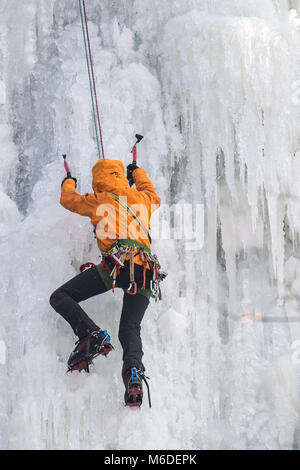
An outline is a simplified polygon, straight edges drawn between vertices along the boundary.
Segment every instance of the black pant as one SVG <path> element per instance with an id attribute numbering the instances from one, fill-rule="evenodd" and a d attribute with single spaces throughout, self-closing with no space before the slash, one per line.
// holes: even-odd
<path id="1" fill-rule="evenodd" d="M 96 267 L 93 267 L 76 276 L 56 290 L 50 297 L 50 304 L 71 326 L 76 335 L 80 338 L 98 327 L 88 316 L 78 303 L 105 292 L 108 290 L 100 276 Z M 132 295 L 124 293 L 122 310 L 119 328 L 119 337 L 123 350 L 123 373 L 131 367 L 135 367 L 143 369 L 142 359 L 143 353 L 140 332 L 140 326 L 145 312 L 148 306 L 149 301 L 145 296 L 140 294 Z M 117 287 L 128 288 L 129 284 L 129 271 L 128 266 L 122 269 L 117 281 Z M 140 267 L 138 267 L 138 287 L 141 280 Z"/>

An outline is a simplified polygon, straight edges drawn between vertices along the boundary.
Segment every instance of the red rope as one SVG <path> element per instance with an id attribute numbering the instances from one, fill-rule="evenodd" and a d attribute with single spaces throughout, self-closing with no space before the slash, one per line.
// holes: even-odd
<path id="1" fill-rule="evenodd" d="M 94 71 L 93 64 L 91 49 L 89 32 L 88 27 L 87 14 L 86 9 L 85 0 L 82 0 L 83 3 L 84 15 L 86 27 L 88 46 L 92 76 L 93 86 L 96 105 L 97 118 L 98 122 L 101 145 L 102 153 L 102 158 L 106 158 L 104 156 L 104 150 L 102 132 L 100 116 L 98 102 L 96 88 Z"/>

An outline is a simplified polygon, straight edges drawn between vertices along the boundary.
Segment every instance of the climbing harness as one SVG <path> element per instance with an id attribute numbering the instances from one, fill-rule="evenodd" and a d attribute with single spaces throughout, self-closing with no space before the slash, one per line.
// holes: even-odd
<path id="1" fill-rule="evenodd" d="M 92 57 L 90 37 L 89 33 L 87 15 L 86 9 L 85 0 L 79 0 L 79 5 L 82 27 L 84 42 L 87 65 L 89 80 L 91 97 L 94 121 L 97 143 L 99 159 L 101 158 L 105 158 L 103 140 L 101 122 L 98 101 L 96 87 L 95 76 Z"/>
<path id="2" fill-rule="evenodd" d="M 135 295 L 137 292 L 137 284 L 134 277 L 134 258 L 138 255 L 143 267 L 143 279 L 142 290 L 146 290 L 146 277 L 147 267 L 153 273 L 150 283 L 151 296 L 154 297 L 156 301 L 161 300 L 162 296 L 161 293 L 160 282 L 167 276 L 167 272 L 161 271 L 159 261 L 156 255 L 151 253 L 151 251 L 145 246 L 128 238 L 123 240 L 117 240 L 107 252 L 103 254 L 102 268 L 109 273 L 113 281 L 113 293 L 115 288 L 117 277 L 120 273 L 120 269 L 124 266 L 125 259 L 129 257 L 130 279 L 130 283 L 126 292 L 131 295 Z M 114 265 L 112 271 L 107 264 L 107 259 L 110 259 Z"/>

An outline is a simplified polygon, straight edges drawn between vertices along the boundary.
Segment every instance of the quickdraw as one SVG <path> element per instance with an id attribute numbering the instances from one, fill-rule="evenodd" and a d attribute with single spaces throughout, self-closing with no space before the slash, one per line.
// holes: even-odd
<path id="1" fill-rule="evenodd" d="M 119 240 L 103 255 L 102 268 L 109 272 L 113 280 L 112 290 L 114 291 L 117 277 L 124 266 L 125 259 L 129 256 L 130 270 L 130 284 L 126 292 L 131 295 L 135 295 L 137 292 L 137 284 L 134 277 L 134 258 L 139 255 L 143 268 L 143 280 L 142 289 L 146 290 L 146 280 L 147 266 L 153 273 L 153 277 L 150 283 L 150 288 L 152 295 L 156 301 L 161 300 L 162 296 L 161 294 L 160 283 L 167 275 L 167 273 L 160 270 L 161 266 L 156 255 L 151 253 L 149 249 L 131 240 L 127 240 L 121 241 Z M 109 258 L 114 264 L 113 270 L 110 270 L 106 263 L 106 258 Z"/>
<path id="2" fill-rule="evenodd" d="M 153 255 L 154 260 L 153 263 L 153 278 L 151 282 L 151 290 L 156 301 L 162 299 L 161 291 L 160 286 L 160 278 L 159 273 L 160 265 L 158 259 L 156 255 Z"/>
<path id="3" fill-rule="evenodd" d="M 147 264 L 148 264 L 146 259 L 144 255 L 144 253 L 142 249 L 140 249 L 139 253 L 140 259 L 142 263 L 143 269 L 143 282 L 142 289 L 145 289 L 146 287 L 146 274 Z"/>
<path id="4" fill-rule="evenodd" d="M 126 292 L 131 295 L 135 295 L 137 291 L 137 283 L 135 282 L 134 273 L 134 254 L 131 250 L 130 255 L 130 283 L 129 287 Z"/>

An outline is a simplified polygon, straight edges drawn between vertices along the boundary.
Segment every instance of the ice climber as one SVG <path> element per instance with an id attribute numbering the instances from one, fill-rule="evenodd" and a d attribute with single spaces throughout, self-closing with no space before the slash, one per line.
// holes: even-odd
<path id="1" fill-rule="evenodd" d="M 159 206 L 160 200 L 152 183 L 143 169 L 137 167 L 135 162 L 127 166 L 127 179 L 123 163 L 117 160 L 101 159 L 94 166 L 92 170 L 94 193 L 81 195 L 76 192 L 77 180 L 69 174 L 63 181 L 60 202 L 63 207 L 78 214 L 89 217 L 94 227 L 98 245 L 102 255 L 102 260 L 100 264 L 85 270 L 54 291 L 50 298 L 50 304 L 71 326 L 78 339 L 74 350 L 69 357 L 68 364 L 69 371 L 84 370 L 89 371 L 89 366 L 97 355 L 106 355 L 113 349 L 107 331 L 101 329 L 88 315 L 78 303 L 117 287 L 124 290 L 122 310 L 119 327 L 119 339 L 123 349 L 123 362 L 122 375 L 125 388 L 125 404 L 131 406 L 140 406 L 142 402 L 144 373 L 142 343 L 140 332 L 142 319 L 149 304 L 150 296 L 160 296 L 159 280 L 160 280 L 159 264 L 156 256 L 151 254 L 150 247 L 149 223 L 152 212 Z M 137 188 L 129 187 L 128 180 L 131 186 L 134 182 Z"/>

